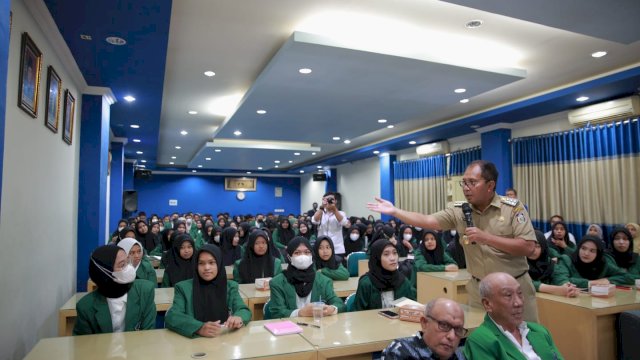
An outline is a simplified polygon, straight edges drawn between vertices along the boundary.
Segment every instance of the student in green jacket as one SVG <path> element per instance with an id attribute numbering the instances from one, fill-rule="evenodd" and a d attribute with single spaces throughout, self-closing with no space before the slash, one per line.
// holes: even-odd
<path id="1" fill-rule="evenodd" d="M 608 252 L 607 256 L 610 261 L 616 265 L 630 276 L 634 278 L 634 280 L 640 278 L 640 259 L 637 253 L 633 253 L 634 246 L 633 239 L 630 232 L 626 228 L 621 227 L 614 229 L 611 235 L 611 247 Z"/>
<path id="2" fill-rule="evenodd" d="M 498 272 L 487 275 L 479 284 L 482 304 L 487 313 L 482 324 L 467 338 L 464 349 L 464 356 L 468 359 L 485 359 L 500 360 L 505 359 L 524 360 L 538 357 L 542 360 L 564 359 L 555 345 L 549 332 L 544 326 L 523 320 L 524 306 L 524 297 L 518 281 L 510 275 L 505 273 Z"/>
<path id="3" fill-rule="evenodd" d="M 571 256 L 561 256 L 559 260 L 557 268 L 559 281 L 562 283 L 570 282 L 580 288 L 588 288 L 592 285 L 603 284 L 630 285 L 634 283 L 634 279 L 618 267 L 605 259 L 603 242 L 597 237 L 590 235 L 585 235 L 578 245 L 578 250 L 574 252 Z"/>
<path id="4" fill-rule="evenodd" d="M 194 242 L 188 234 L 184 233 L 178 234 L 174 233 L 172 240 L 172 249 L 167 253 L 166 268 L 163 276 L 162 287 L 174 287 L 177 282 L 193 278 L 195 270 L 195 265 L 196 259 L 194 256 Z"/>
<path id="5" fill-rule="evenodd" d="M 268 240 L 268 235 L 263 231 L 259 230 L 255 230 L 249 234 L 249 238 L 244 251 L 243 258 L 235 262 L 233 272 L 233 279 L 241 284 L 250 283 L 254 283 L 256 278 L 274 277 L 282 272 L 282 261 L 274 256 L 269 248 L 274 248 L 275 253 L 280 254 Z"/>
<path id="6" fill-rule="evenodd" d="M 157 275 L 150 262 L 143 258 L 143 254 L 142 245 L 136 240 L 132 238 L 126 238 L 119 242 L 117 246 L 123 249 L 128 255 L 129 261 L 136 271 L 136 278 L 150 281 L 157 286 Z"/>
<path id="7" fill-rule="evenodd" d="M 334 315 L 345 310 L 345 306 L 342 300 L 334 293 L 332 281 L 321 273 L 314 270 L 312 252 L 309 242 L 303 237 L 293 237 L 286 248 L 291 263 L 286 270 L 272 279 L 270 283 L 271 294 L 270 307 L 272 318 L 298 317 L 296 316 L 309 317 L 313 316 L 313 302 L 324 302 L 323 316 Z"/>
<path id="8" fill-rule="evenodd" d="M 288 219 L 284 217 L 281 217 L 278 222 L 278 225 L 276 229 L 273 233 L 273 242 L 279 243 L 285 247 L 287 246 L 290 240 L 297 236 L 296 231 L 291 225 Z"/>
<path id="9" fill-rule="evenodd" d="M 330 237 L 323 235 L 317 239 L 313 247 L 313 253 L 316 270 L 331 279 L 341 281 L 348 280 L 349 276 L 348 270 L 336 259 L 334 245 Z"/>
<path id="10" fill-rule="evenodd" d="M 226 329 L 231 330 L 240 328 L 248 323 L 251 317 L 251 312 L 241 298 L 238 289 L 238 284 L 232 280 L 227 280 L 225 268 L 222 264 L 222 257 L 220 249 L 216 245 L 206 244 L 197 252 L 196 259 L 197 259 L 195 273 L 198 274 L 194 278 L 176 283 L 172 307 L 168 311 L 165 318 L 167 328 L 186 337 L 217 337 Z"/>
<path id="11" fill-rule="evenodd" d="M 223 261 L 223 266 L 229 266 L 234 264 L 238 260 L 242 259 L 242 248 L 239 243 L 240 240 L 237 229 L 230 226 L 223 230 L 221 237 L 220 247 L 222 251 Z"/>
<path id="12" fill-rule="evenodd" d="M 556 270 L 556 265 L 551 259 L 548 249 L 548 244 L 542 232 L 538 230 L 535 230 L 537 242 L 535 243 L 534 252 L 527 257 L 529 267 L 528 271 L 534 286 L 537 292 L 546 293 L 562 296 L 571 297 L 577 297 L 579 294 L 579 288 L 567 281 L 563 283 Z"/>
<path id="13" fill-rule="evenodd" d="M 371 254 L 369 260 L 369 271 L 360 278 L 355 297 L 354 307 L 355 311 L 393 307 L 392 302 L 398 298 L 405 297 L 416 301 L 416 288 L 412 286 L 411 282 L 398 270 L 398 255 L 396 247 L 388 240 L 384 239 L 378 239 L 370 247 Z"/>
<path id="14" fill-rule="evenodd" d="M 576 251 L 576 245 L 570 241 L 569 234 L 566 224 L 561 221 L 559 221 L 552 224 L 551 233 L 548 238 L 550 255 L 552 259 L 556 259 L 563 255 L 570 255 Z"/>
<path id="15" fill-rule="evenodd" d="M 146 280 L 135 280 L 136 273 L 133 267 L 128 261 L 127 253 L 117 246 L 108 245 L 97 248 L 91 255 L 89 265 L 89 276 L 98 287 L 96 291 L 91 292 L 80 299 L 76 305 L 77 316 L 72 335 L 79 335 L 142 330 L 153 329 L 155 325 L 156 311 L 154 300 L 154 284 Z"/>

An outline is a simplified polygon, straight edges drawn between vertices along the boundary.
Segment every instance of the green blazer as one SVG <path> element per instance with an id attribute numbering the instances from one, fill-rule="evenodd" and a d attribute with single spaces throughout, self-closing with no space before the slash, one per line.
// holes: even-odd
<path id="1" fill-rule="evenodd" d="M 242 260 L 241 258 L 234 263 L 233 272 L 233 280 L 241 284 L 249 283 L 250 282 L 244 280 L 241 276 L 239 270 L 240 263 Z M 282 273 L 282 265 L 281 267 L 282 262 L 280 259 L 276 258 L 274 260 L 274 277 L 279 274 Z"/>
<path id="2" fill-rule="evenodd" d="M 136 272 L 136 278 L 139 279 L 147 280 L 153 283 L 157 288 L 157 276 L 155 271 L 153 267 L 149 261 L 145 259 L 142 259 L 140 264 Z"/>
<path id="3" fill-rule="evenodd" d="M 354 302 L 354 310 L 357 311 L 373 309 L 382 309 L 382 304 L 381 293 L 372 283 L 367 273 L 360 278 L 357 289 Z M 405 278 L 404 282 L 398 289 L 394 291 L 394 299 L 405 297 L 414 300 L 418 299 L 417 298 L 416 288 L 412 286 L 409 279 Z"/>
<path id="4" fill-rule="evenodd" d="M 428 263 L 421 251 L 415 251 L 414 254 L 414 270 L 418 272 L 441 272 L 445 271 L 445 266 L 452 264 L 457 265 L 454 259 L 445 251 L 443 260 L 445 264 L 437 265 Z"/>
<path id="5" fill-rule="evenodd" d="M 193 279 L 189 279 L 177 283 L 174 289 L 174 297 L 172 307 L 166 312 L 165 323 L 167 328 L 191 339 L 199 336 L 195 333 L 205 324 L 194 317 L 193 300 Z M 227 280 L 227 305 L 231 314 L 240 317 L 245 325 L 251 320 L 251 312 L 240 296 L 238 289 L 238 284 L 232 280 Z"/>
<path id="6" fill-rule="evenodd" d="M 628 268 L 627 269 L 620 267 L 619 268 L 626 273 L 635 280 L 636 279 L 640 279 L 640 257 L 637 257 L 634 263 Z M 604 258 L 611 264 L 615 266 L 617 266 L 617 264 L 613 256 L 607 253 Z"/>
<path id="7" fill-rule="evenodd" d="M 486 313 L 484 321 L 467 339 L 464 348 L 464 354 L 467 359 L 517 359 L 526 360 L 525 356 L 521 353 L 515 345 L 502 333 Z M 547 329 L 541 325 L 534 323 L 527 322 L 529 332 L 526 337 L 536 353 L 542 360 L 553 359 L 564 359 L 555 345 L 551 336 Z"/>
<path id="8" fill-rule="evenodd" d="M 334 270 L 333 269 L 325 268 L 321 269 L 321 273 L 332 280 L 339 281 L 344 281 L 349 279 L 350 275 L 347 269 L 341 264 L 340 263 L 338 268 Z"/>
<path id="9" fill-rule="evenodd" d="M 573 264 L 571 260 L 568 256 L 560 256 L 555 271 L 561 284 L 568 282 L 570 282 L 580 288 L 587 288 L 589 280 L 582 277 Z M 605 256 L 605 266 L 602 272 L 598 277 L 598 279 L 603 278 L 607 278 L 612 284 L 621 285 L 631 285 L 635 283 L 633 277 L 615 265 L 606 260 L 606 254 Z"/>
<path id="10" fill-rule="evenodd" d="M 290 317 L 291 313 L 297 309 L 296 298 L 296 294 L 294 286 L 288 282 L 283 272 L 282 273 L 273 278 L 270 283 L 270 290 L 271 296 L 269 305 L 272 318 L 285 318 Z M 345 312 L 345 307 L 344 302 L 334 293 L 332 280 L 320 273 L 316 273 L 315 279 L 312 288 L 310 301 L 314 302 L 322 300 L 325 304 L 336 306 L 339 312 Z"/>
<path id="11" fill-rule="evenodd" d="M 156 310 L 154 299 L 154 291 L 155 285 L 147 280 L 135 280 L 127 295 L 127 299 L 125 317 L 125 331 L 149 330 L 155 328 Z M 75 325 L 73 331 L 73 335 L 83 335 L 90 334 L 109 333 L 113 332 L 111 316 L 106 298 L 97 291 L 89 293 L 79 300 L 76 305 L 77 316 Z"/>
<path id="12" fill-rule="evenodd" d="M 277 248 L 286 248 L 286 245 L 281 242 L 280 239 L 279 234 L 279 230 L 277 227 L 273 232 L 272 236 L 273 240 L 276 245 Z M 293 230 L 295 235 L 293 236 L 298 236 L 299 232 L 297 231 L 299 230 L 294 228 Z"/>
<path id="13" fill-rule="evenodd" d="M 570 241 L 568 245 L 565 249 L 561 249 L 557 250 L 556 249 L 551 247 L 551 246 L 548 247 L 549 253 L 550 258 L 558 258 L 562 255 L 570 255 L 574 252 L 576 251 L 576 245 L 571 242 Z"/>

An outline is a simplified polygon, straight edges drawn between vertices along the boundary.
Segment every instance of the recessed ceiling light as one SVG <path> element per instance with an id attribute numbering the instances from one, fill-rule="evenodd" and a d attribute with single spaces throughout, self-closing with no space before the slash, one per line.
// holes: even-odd
<path id="1" fill-rule="evenodd" d="M 146 165 L 138 165 L 138 167 L 142 168 L 146 168 Z"/>
<path id="2" fill-rule="evenodd" d="M 462 93 L 466 92 L 466 89 L 462 88 L 458 88 L 453 91 L 456 93 Z"/>
<path id="3" fill-rule="evenodd" d="M 335 141 L 339 141 L 341 138 L 338 136 L 334 136 L 332 139 Z"/>
<path id="4" fill-rule="evenodd" d="M 299 156 L 301 154 L 299 152 L 295 152 L 294 154 L 295 156 Z"/>
<path id="5" fill-rule="evenodd" d="M 208 77 L 212 77 L 215 76 L 215 72 L 211 71 L 206 71 L 205 70 L 204 75 Z"/>
<path id="6" fill-rule="evenodd" d="M 132 102 L 136 100 L 136 98 L 130 95 L 126 95 L 128 96 L 124 96 L 124 100 L 126 100 L 128 102 Z"/>
<path id="7" fill-rule="evenodd" d="M 207 161 L 211 161 L 211 159 L 212 158 L 208 157 L 204 159 Z"/>
<path id="8" fill-rule="evenodd" d="M 246 174 L 252 174 L 252 172 L 251 171 L 247 171 Z"/>
<path id="9" fill-rule="evenodd" d="M 581 102 L 583 102 L 589 99 L 589 97 L 583 96 L 579 97 L 576 100 L 576 101 Z"/>
<path id="10" fill-rule="evenodd" d="M 316 152 L 313 152 L 310 154 L 315 156 L 316 154 Z"/>
<path id="11" fill-rule="evenodd" d="M 410 141 L 409 144 L 414 145 L 416 144 L 416 141 Z"/>
<path id="12" fill-rule="evenodd" d="M 120 37 L 114 36 L 110 36 L 105 39 L 107 43 L 114 45 L 119 46 L 125 45 L 127 43 L 126 40 Z"/>
<path id="13" fill-rule="evenodd" d="M 472 129 L 476 129 L 480 127 L 479 125 L 472 125 L 470 126 Z"/>
<path id="14" fill-rule="evenodd" d="M 201 168 L 203 167 L 203 165 L 199 165 L 196 167 Z"/>
<path id="15" fill-rule="evenodd" d="M 606 51 L 598 51 L 591 54 L 591 56 L 595 58 L 599 58 L 604 56 L 608 54 L 607 53 Z"/>
<path id="16" fill-rule="evenodd" d="M 293 163 L 293 161 L 291 160 L 289 160 L 288 163 Z"/>
<path id="17" fill-rule="evenodd" d="M 142 161 L 141 159 L 141 163 L 146 163 L 147 161 L 143 159 Z"/>
<path id="18" fill-rule="evenodd" d="M 313 71 L 309 68 L 300 68 L 299 71 L 299 73 L 304 74 L 309 74 Z"/>
<path id="19" fill-rule="evenodd" d="M 130 127 L 136 129 L 140 128 L 140 126 L 136 124 L 131 124 Z"/>
<path id="20" fill-rule="evenodd" d="M 256 113 L 262 115 L 262 114 L 266 114 L 267 111 L 262 109 L 260 109 L 256 111 Z"/>
<path id="21" fill-rule="evenodd" d="M 189 133 L 185 130 L 183 130 L 179 133 L 182 135 L 186 135 Z"/>
<path id="22" fill-rule="evenodd" d="M 388 152 L 384 152 L 379 155 L 381 156 L 389 156 L 389 153 Z"/>
<path id="23" fill-rule="evenodd" d="M 198 171 L 196 170 L 192 170 L 193 173 L 196 173 Z"/>
<path id="24" fill-rule="evenodd" d="M 241 131 L 237 130 L 232 133 L 237 136 L 239 136 L 243 133 Z"/>
<path id="25" fill-rule="evenodd" d="M 278 160 L 274 160 L 274 163 L 278 164 L 281 162 Z"/>
<path id="26" fill-rule="evenodd" d="M 377 150 L 376 150 L 372 152 L 374 153 L 372 154 L 378 154 L 381 152 Z"/>
<path id="27" fill-rule="evenodd" d="M 174 162 L 169 162 L 170 165 L 174 165 Z"/>
<path id="28" fill-rule="evenodd" d="M 188 114 L 194 115 L 198 114 L 198 112 L 194 110 L 191 110 L 187 112 L 190 113 Z"/>
<path id="29" fill-rule="evenodd" d="M 143 152 L 141 151 L 136 151 L 136 154 L 143 154 Z"/>
<path id="30" fill-rule="evenodd" d="M 466 28 L 473 29 L 477 28 L 483 25 L 483 20 L 475 19 L 477 20 L 472 20 L 466 23 L 465 26 Z"/>
<path id="31" fill-rule="evenodd" d="M 377 122 L 380 123 L 386 123 L 387 121 L 387 119 L 378 119 Z"/>
<path id="32" fill-rule="evenodd" d="M 394 125 L 390 124 L 392 125 L 388 125 L 387 128 L 391 129 L 394 128 Z"/>
<path id="33" fill-rule="evenodd" d="M 132 141 L 135 143 L 139 143 L 142 141 L 139 139 L 133 139 Z"/>
<path id="34" fill-rule="evenodd" d="M 303 170 L 298 171 L 302 174 L 303 172 L 304 174 L 304 170 Z"/>
<path id="35" fill-rule="evenodd" d="M 175 156 L 171 156 L 171 159 L 175 159 L 178 157 Z"/>
<path id="36" fill-rule="evenodd" d="M 275 168 L 279 168 L 279 165 L 275 165 Z"/>
<path id="37" fill-rule="evenodd" d="M 318 169 L 322 169 L 322 166 L 320 165 L 317 166 Z"/>
<path id="38" fill-rule="evenodd" d="M 263 167 L 259 167 L 256 169 L 260 170 L 263 170 Z"/>
<path id="39" fill-rule="evenodd" d="M 175 149 L 181 149 L 181 146 L 175 146 Z"/>
<path id="40" fill-rule="evenodd" d="M 464 98 L 466 99 L 462 99 L 461 98 L 460 103 L 468 103 L 469 101 L 469 99 L 468 99 Z"/>
<path id="41" fill-rule="evenodd" d="M 217 152 L 221 152 L 223 150 L 219 149 L 216 149 L 213 151 Z"/>
<path id="42" fill-rule="evenodd" d="M 349 144 L 352 142 L 348 139 L 347 139 L 343 141 L 345 144 Z"/>

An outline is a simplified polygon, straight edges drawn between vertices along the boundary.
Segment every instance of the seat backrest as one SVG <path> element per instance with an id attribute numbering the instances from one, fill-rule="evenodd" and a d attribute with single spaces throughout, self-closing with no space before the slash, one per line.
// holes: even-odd
<path id="1" fill-rule="evenodd" d="M 355 297 L 356 293 L 351 293 L 353 294 L 348 295 L 346 299 L 345 300 L 346 311 L 348 312 L 352 312 L 353 310 L 355 299 Z"/>
<path id="2" fill-rule="evenodd" d="M 351 277 L 358 276 L 358 261 L 362 259 L 366 259 L 367 255 L 365 252 L 352 252 L 354 253 L 350 253 L 347 257 L 347 266 L 350 276 Z"/>
<path id="3" fill-rule="evenodd" d="M 269 300 L 264 304 L 263 311 L 263 318 L 264 320 L 268 320 L 272 318 L 271 315 L 271 311 L 270 313 L 269 306 L 270 300 Z"/>

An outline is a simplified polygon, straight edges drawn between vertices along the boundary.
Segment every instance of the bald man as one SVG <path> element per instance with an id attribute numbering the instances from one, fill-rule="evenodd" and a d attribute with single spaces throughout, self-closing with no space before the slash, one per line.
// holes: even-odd
<path id="1" fill-rule="evenodd" d="M 524 298 L 520 283 L 514 277 L 506 273 L 496 272 L 485 276 L 480 283 L 479 289 L 483 305 L 487 313 L 483 322 L 467 339 L 464 350 L 464 355 L 469 359 L 537 359 L 541 360 L 552 359 L 564 359 L 555 345 L 549 332 L 544 326 L 534 323 L 524 321 Z"/>
<path id="2" fill-rule="evenodd" d="M 464 313 L 459 304 L 449 299 L 439 298 L 433 300 L 426 305 L 424 314 L 421 318 L 421 326 L 422 330 L 412 337 L 398 339 L 393 341 L 382 353 L 382 360 L 401 359 L 426 359 L 459 360 L 464 359 L 462 348 L 458 347 L 460 340 L 469 332 L 464 327 Z"/>

